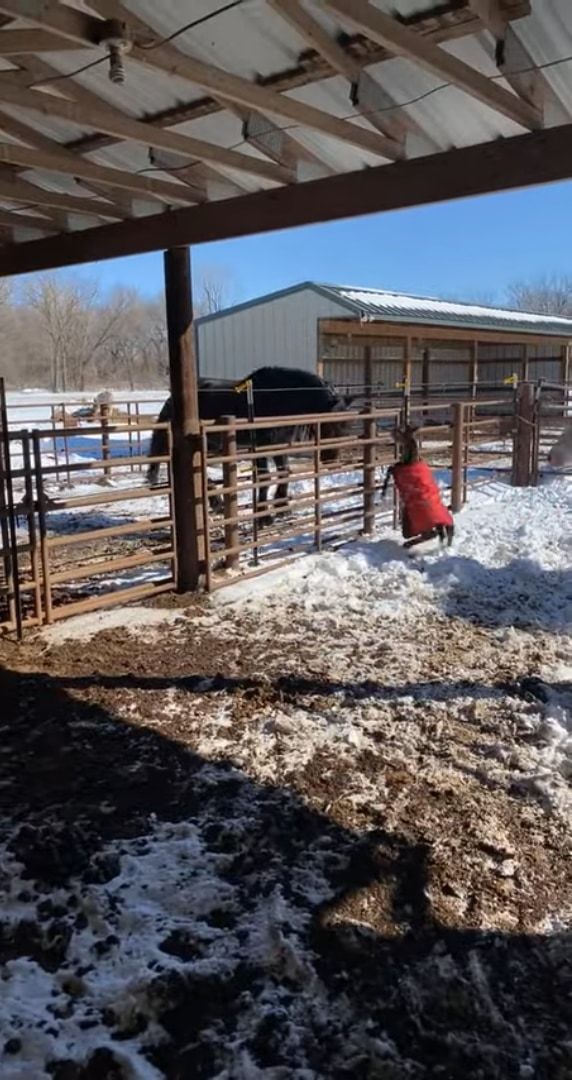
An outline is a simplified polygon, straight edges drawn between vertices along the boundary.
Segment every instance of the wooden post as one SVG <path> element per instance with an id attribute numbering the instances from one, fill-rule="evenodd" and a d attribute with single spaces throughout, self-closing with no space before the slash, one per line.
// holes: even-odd
<path id="1" fill-rule="evenodd" d="M 425 406 L 429 404 L 430 384 L 430 349 L 426 346 L 423 350 L 422 359 L 422 404 Z M 423 408 L 422 415 L 425 419 L 428 414 L 427 408 Z"/>
<path id="2" fill-rule="evenodd" d="M 363 516 L 364 522 L 363 531 L 365 535 L 371 535 L 375 529 L 375 485 L 376 451 L 375 439 L 377 434 L 375 417 L 369 417 L 364 420 L 364 429 L 363 433 L 365 442 L 363 449 Z"/>
<path id="3" fill-rule="evenodd" d="M 220 418 L 219 423 L 227 425 L 227 429 L 222 435 L 222 456 L 232 459 L 223 463 L 223 475 L 224 533 L 226 549 L 234 549 L 238 547 L 239 541 L 238 511 L 237 474 L 237 448 L 236 417 L 228 415 Z M 225 555 L 225 568 L 230 569 L 236 568 L 239 563 L 239 551 L 231 550 Z"/>
<path id="4" fill-rule="evenodd" d="M 529 347 L 525 344 L 522 348 L 523 353 L 522 362 L 522 381 L 527 382 L 529 379 Z"/>
<path id="5" fill-rule="evenodd" d="M 410 336 L 407 336 L 404 343 L 403 374 L 403 418 L 404 424 L 409 424 L 410 406 L 410 401 L 412 382 L 412 340 Z"/>
<path id="6" fill-rule="evenodd" d="M 176 247 L 164 252 L 164 264 L 170 379 L 173 409 L 173 479 L 177 558 L 177 587 L 180 593 L 197 589 L 204 566 L 204 544 L 202 510 L 202 478 L 198 391 L 198 382 L 193 335 L 190 253 L 188 247 Z"/>
<path id="7" fill-rule="evenodd" d="M 514 486 L 524 487 L 530 485 L 532 478 L 532 452 L 534 440 L 534 386 L 530 383 L 522 383 L 518 388 L 516 407 L 516 420 L 514 433 L 512 482 Z"/>
<path id="8" fill-rule="evenodd" d="M 477 398 L 478 376 L 478 341 L 474 341 L 471 345 L 470 374 L 471 390 L 471 397 L 474 402 Z"/>
<path id="9" fill-rule="evenodd" d="M 463 403 L 457 402 L 452 405 L 453 421 L 452 460 L 451 506 L 453 512 L 457 512 L 462 509 L 463 501 L 464 475 L 464 448 L 465 426 L 465 407 Z"/>
<path id="10" fill-rule="evenodd" d="M 373 375 L 372 352 L 372 347 L 369 343 L 364 346 L 364 380 L 366 389 L 365 404 L 368 409 L 371 409 L 373 405 Z"/>

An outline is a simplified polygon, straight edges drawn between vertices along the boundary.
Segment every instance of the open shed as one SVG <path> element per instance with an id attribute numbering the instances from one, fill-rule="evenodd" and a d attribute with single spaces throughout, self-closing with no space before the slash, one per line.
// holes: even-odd
<path id="1" fill-rule="evenodd" d="M 379 289 L 338 286 L 305 282 L 196 320 L 199 373 L 205 377 L 241 379 L 252 368 L 272 363 L 316 371 L 339 387 L 360 392 L 370 388 L 376 397 L 386 397 L 409 384 L 412 392 L 468 394 L 471 398 L 510 386 L 509 380 L 543 380 L 565 386 L 569 376 L 569 352 L 572 341 L 572 319 L 401 294 Z"/>
<path id="2" fill-rule="evenodd" d="M 179 589 L 196 586 L 204 559 L 200 488 L 201 449 L 189 258 L 185 245 L 565 179 L 572 175 L 572 29 L 568 0 L 261 0 L 202 0 L 190 10 L 182 0 L 60 2 L 56 0 L 0 0 L 0 275 L 5 276 L 167 248 L 165 267 L 173 415 L 173 483 Z"/>

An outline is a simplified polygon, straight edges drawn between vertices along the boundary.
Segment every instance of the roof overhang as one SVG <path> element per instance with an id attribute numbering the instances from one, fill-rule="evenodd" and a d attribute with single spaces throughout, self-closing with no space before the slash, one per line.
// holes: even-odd
<path id="1" fill-rule="evenodd" d="M 95 0 L 75 7 L 53 0 L 0 0 L 0 177 L 0 276 L 249 234 L 567 179 L 572 175 L 572 60 L 572 42 L 554 33 L 556 21 L 563 28 L 568 0 L 530 4 L 529 0 L 377 0 L 244 0 L 236 4 L 204 3 L 192 26 L 180 26 L 182 6 L 174 0 L 152 6 L 145 0 Z M 122 84 L 109 80 L 109 52 L 118 60 Z"/>

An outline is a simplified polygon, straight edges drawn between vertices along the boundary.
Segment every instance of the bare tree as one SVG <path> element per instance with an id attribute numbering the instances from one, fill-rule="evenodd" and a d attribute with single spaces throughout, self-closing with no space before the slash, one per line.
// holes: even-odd
<path id="1" fill-rule="evenodd" d="M 205 267 L 198 275 L 194 308 L 196 317 L 215 313 L 222 310 L 233 302 L 234 291 L 233 275 L 227 267 L 214 265 Z"/>
<path id="2" fill-rule="evenodd" d="M 550 314 L 564 316 L 572 316 L 572 276 L 564 275 L 552 275 L 528 282 L 520 281 L 512 283 L 508 288 L 507 292 L 509 304 L 517 309 L 542 314 Z"/>
<path id="3" fill-rule="evenodd" d="M 96 371 L 98 357 L 128 305 L 130 297 L 123 291 L 118 291 L 105 304 L 100 301 L 98 282 L 82 279 L 74 281 L 51 273 L 32 280 L 26 289 L 25 298 L 27 305 L 36 315 L 49 346 L 49 357 L 51 376 L 51 388 L 54 392 L 67 390 L 72 387 L 84 391 L 88 379 L 90 364 Z"/>

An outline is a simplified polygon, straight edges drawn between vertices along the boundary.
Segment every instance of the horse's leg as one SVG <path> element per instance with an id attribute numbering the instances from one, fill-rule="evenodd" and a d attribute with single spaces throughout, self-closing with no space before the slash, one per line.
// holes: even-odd
<path id="1" fill-rule="evenodd" d="M 437 529 L 431 529 L 425 531 L 418 535 L 408 540 L 403 544 L 403 548 L 407 549 L 434 538 L 437 536 Z"/>
<path id="2" fill-rule="evenodd" d="M 168 435 L 166 429 L 153 429 L 149 453 L 149 457 L 163 457 L 168 455 Z M 160 466 L 160 462 L 152 462 L 149 466 L 147 472 L 147 482 L 149 486 L 153 486 L 157 484 L 159 479 Z"/>
<path id="3" fill-rule="evenodd" d="M 288 477 L 288 457 L 284 454 L 274 456 L 274 460 L 279 481 L 277 485 L 274 497 L 274 505 L 277 507 L 287 507 L 289 502 Z"/>
<path id="4" fill-rule="evenodd" d="M 268 507 L 268 491 L 270 480 L 268 461 L 267 457 L 261 457 L 257 459 L 257 466 L 255 471 L 253 468 L 253 482 L 262 483 L 257 492 L 257 512 L 265 512 L 258 520 L 260 526 L 264 527 L 272 524 L 273 519 Z"/>

